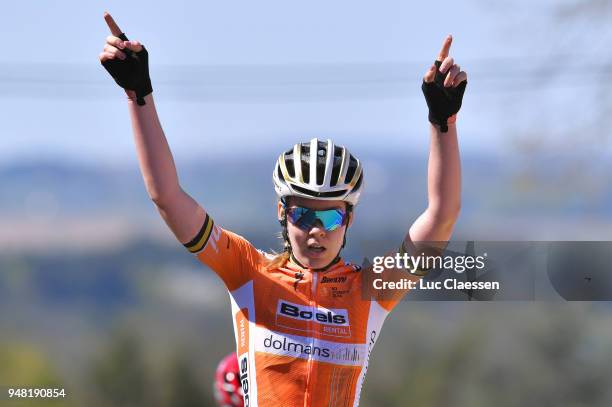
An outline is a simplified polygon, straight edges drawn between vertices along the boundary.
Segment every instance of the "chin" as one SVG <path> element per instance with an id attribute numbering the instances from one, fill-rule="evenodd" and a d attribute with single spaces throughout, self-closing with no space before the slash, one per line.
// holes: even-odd
<path id="1" fill-rule="evenodd" d="M 322 258 L 313 258 L 305 257 L 303 261 L 300 261 L 305 267 L 315 269 L 322 268 L 328 265 L 333 259 L 333 258 L 328 259 Z"/>

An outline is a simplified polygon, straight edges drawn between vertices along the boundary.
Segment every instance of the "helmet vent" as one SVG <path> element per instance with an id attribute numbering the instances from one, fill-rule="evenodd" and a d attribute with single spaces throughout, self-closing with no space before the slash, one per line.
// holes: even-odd
<path id="1" fill-rule="evenodd" d="M 322 185 L 324 181 L 324 178 L 326 166 L 327 143 L 319 141 L 317 146 L 316 167 L 316 185 Z"/>
<path id="2" fill-rule="evenodd" d="M 287 181 L 284 178 L 283 173 L 282 175 L 282 171 L 280 167 L 281 166 L 278 166 L 277 173 L 278 178 L 283 181 Z"/>
<path id="3" fill-rule="evenodd" d="M 358 191 L 362 183 L 363 177 L 363 169 L 353 189 Z"/>
<path id="4" fill-rule="evenodd" d="M 333 165 L 330 183 L 330 186 L 336 186 L 338 182 L 338 178 L 340 174 L 340 172 L 342 161 L 342 148 L 336 146 L 334 149 L 334 154 Z"/>
<path id="5" fill-rule="evenodd" d="M 309 158 L 307 157 L 302 156 L 301 165 L 301 171 L 304 183 L 309 183 L 310 181 L 310 176 L 309 165 L 307 161 L 305 161 Z"/>
<path id="6" fill-rule="evenodd" d="M 324 158 L 319 157 L 318 159 L 317 166 L 317 174 L 316 172 L 317 178 L 317 185 L 322 185 L 324 180 L 325 168 L 325 158 L 323 157 Z"/>
<path id="7" fill-rule="evenodd" d="M 354 175 L 357 168 L 357 161 L 351 154 L 350 158 L 349 165 L 346 176 L 346 182 L 350 182 L 352 179 Z"/>
<path id="8" fill-rule="evenodd" d="M 298 186 L 294 184 L 290 184 L 292 188 L 297 191 L 313 197 L 314 198 L 332 198 L 341 197 L 346 194 L 347 190 L 343 190 L 326 192 L 314 192 L 304 188 Z"/>
<path id="9" fill-rule="evenodd" d="M 285 161 L 286 168 L 289 176 L 290 178 L 294 178 L 295 176 L 295 172 L 294 159 L 292 158 L 286 158 Z"/>

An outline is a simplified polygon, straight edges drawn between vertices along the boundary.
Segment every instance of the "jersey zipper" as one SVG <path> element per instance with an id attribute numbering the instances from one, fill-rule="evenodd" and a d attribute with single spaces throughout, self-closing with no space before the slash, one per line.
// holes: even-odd
<path id="1" fill-rule="evenodd" d="M 310 345 L 312 350 L 309 356 L 307 363 L 307 378 L 306 387 L 305 402 L 304 407 L 310 407 L 311 401 L 311 391 L 310 389 L 312 372 L 313 366 L 313 362 L 312 358 L 314 354 L 315 336 L 315 324 L 313 319 L 309 324 L 309 328 Z M 313 316 L 316 312 L 316 298 L 318 278 L 318 273 L 311 271 L 313 277 L 312 278 L 310 301 L 309 301 L 311 309 Z"/>

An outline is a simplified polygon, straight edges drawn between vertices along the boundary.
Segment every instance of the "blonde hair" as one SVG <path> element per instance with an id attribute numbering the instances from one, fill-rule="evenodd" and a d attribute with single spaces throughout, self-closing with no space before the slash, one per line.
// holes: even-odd
<path id="1" fill-rule="evenodd" d="M 283 251 L 285 252 L 278 253 L 274 253 L 274 255 L 271 259 L 267 260 L 267 264 L 265 266 L 265 271 L 270 271 L 281 267 L 285 265 L 288 261 L 290 256 L 288 251 Z"/>
<path id="2" fill-rule="evenodd" d="M 271 250 L 271 257 L 266 256 L 266 263 L 264 267 L 265 271 L 270 271 L 281 267 L 285 265 L 288 261 L 290 257 L 288 245 L 286 243 L 282 232 L 278 232 L 277 236 L 282 242 L 284 249 L 282 252 L 276 252 L 275 250 Z"/>

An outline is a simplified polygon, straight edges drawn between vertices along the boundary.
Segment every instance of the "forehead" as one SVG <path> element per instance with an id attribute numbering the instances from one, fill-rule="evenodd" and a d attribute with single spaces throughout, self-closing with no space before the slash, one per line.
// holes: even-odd
<path id="1" fill-rule="evenodd" d="M 346 202 L 339 200 L 332 200 L 328 201 L 324 200 L 318 200 L 293 196 L 287 197 L 287 204 L 290 206 L 299 206 L 319 210 L 323 210 L 328 209 L 337 208 L 346 209 Z"/>

